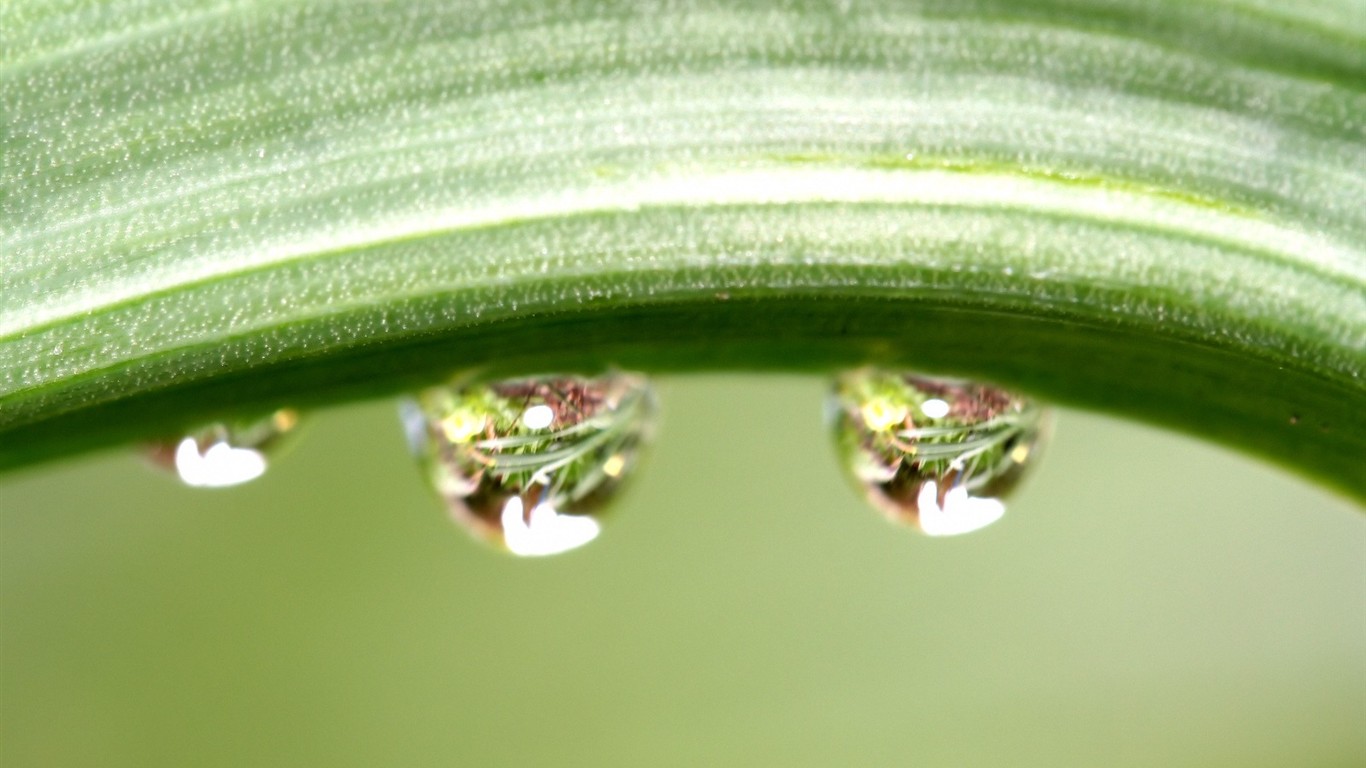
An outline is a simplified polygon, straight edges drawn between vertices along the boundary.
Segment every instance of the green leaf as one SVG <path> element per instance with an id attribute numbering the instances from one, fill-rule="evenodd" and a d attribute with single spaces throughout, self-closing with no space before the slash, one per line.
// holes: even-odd
<path id="1" fill-rule="evenodd" d="M 286 403 L 305 407 L 392 393 L 470 366 L 503 373 L 597 368 L 608 363 L 657 371 L 818 370 L 870 362 L 984 377 L 1059 401 L 1168 425 L 1267 457 L 1357 497 L 1366 498 L 1366 11 L 1356 0 L 1285 4 L 1245 0 L 709 2 L 174 2 L 13 0 L 0 8 L 0 141 L 0 467 L 14 466 Z"/>

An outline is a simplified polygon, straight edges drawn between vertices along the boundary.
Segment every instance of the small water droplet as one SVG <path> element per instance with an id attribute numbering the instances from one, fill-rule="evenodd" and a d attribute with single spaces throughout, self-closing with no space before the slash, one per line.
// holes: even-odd
<path id="1" fill-rule="evenodd" d="M 480 540 L 522 556 L 552 555 L 581 547 L 600 535 L 602 510 L 636 462 L 653 429 L 656 405 L 648 380 L 638 374 L 614 372 L 595 378 L 555 375 L 487 382 L 467 382 L 429 389 L 399 404 L 409 443 L 422 462 L 429 482 L 445 503 L 452 517 Z"/>
<path id="2" fill-rule="evenodd" d="M 1005 507 L 1001 499 L 1016 483 L 1037 454 L 1045 419 L 1044 409 L 1022 396 L 989 384 L 865 368 L 843 374 L 836 380 L 830 406 L 836 444 L 846 469 L 874 506 L 895 522 L 904 523 L 930 536 L 957 535 L 982 528 L 1003 517 Z"/>
<path id="3" fill-rule="evenodd" d="M 227 487 L 251 481 L 264 474 L 268 465 L 268 454 L 278 450 L 284 436 L 295 429 L 299 420 L 297 412 L 282 408 L 266 417 L 211 424 L 195 430 L 180 438 L 159 441 L 145 446 L 144 453 L 155 464 L 178 475 L 182 482 L 191 487 Z"/>

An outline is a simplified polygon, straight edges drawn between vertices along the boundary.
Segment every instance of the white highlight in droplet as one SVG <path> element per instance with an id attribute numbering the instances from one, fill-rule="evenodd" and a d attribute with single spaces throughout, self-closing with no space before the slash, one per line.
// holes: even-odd
<path id="1" fill-rule="evenodd" d="M 543 556 L 557 554 L 581 547 L 595 539 L 601 531 L 600 523 L 590 517 L 559 514 L 550 504 L 541 503 L 532 508 L 529 516 L 523 517 L 524 506 L 521 498 L 514 496 L 507 501 L 501 514 L 501 521 L 505 547 L 514 554 L 524 556 Z"/>
<path id="2" fill-rule="evenodd" d="M 539 404 L 527 408 L 523 413 L 521 419 L 522 423 L 529 429 L 538 430 L 547 428 L 553 423 L 554 417 L 554 411 L 549 405 Z"/>
<path id="3" fill-rule="evenodd" d="M 950 410 L 950 404 L 943 399 L 933 398 L 927 400 L 921 404 L 920 409 L 924 415 L 930 418 L 941 418 L 947 415 Z"/>
<path id="4" fill-rule="evenodd" d="M 950 536 L 971 532 L 985 527 L 997 521 L 1004 515 L 1005 508 L 1002 502 L 994 498 L 970 496 L 965 486 L 955 486 L 945 494 L 943 508 L 939 506 L 937 482 L 927 481 L 922 486 L 918 496 L 918 524 L 923 533 L 930 536 Z"/>
<path id="5" fill-rule="evenodd" d="M 248 448 L 236 448 L 224 442 L 215 443 L 201 454 L 197 442 L 194 438 L 187 437 L 178 444 L 175 456 L 175 463 L 178 475 L 185 484 L 194 487 L 227 487 L 250 481 L 264 474 L 267 464 L 264 456 L 258 451 Z"/>

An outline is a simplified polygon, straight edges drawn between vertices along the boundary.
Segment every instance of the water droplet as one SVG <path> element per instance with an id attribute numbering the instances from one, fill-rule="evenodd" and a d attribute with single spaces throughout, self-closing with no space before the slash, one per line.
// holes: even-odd
<path id="1" fill-rule="evenodd" d="M 930 536 L 956 535 L 983 528 L 1001 518 L 1006 508 L 1001 499 L 1019 480 L 1027 465 L 1036 458 L 1046 412 L 1028 398 L 994 386 L 975 382 L 866 368 L 842 374 L 836 381 L 830 404 L 836 443 L 846 469 L 874 506 L 894 521 L 905 523 Z"/>
<path id="2" fill-rule="evenodd" d="M 556 375 L 488 382 L 467 382 L 429 389 L 399 405 L 410 444 L 423 463 L 428 479 L 454 519 L 479 539 L 521 556 L 551 555 L 584 546 L 601 532 L 601 510 L 638 459 L 639 451 L 653 429 L 656 404 L 647 380 L 642 375 L 616 372 L 593 378 Z"/>
<path id="3" fill-rule="evenodd" d="M 181 438 L 160 441 L 147 445 L 143 452 L 153 463 L 178 475 L 182 482 L 191 487 L 227 487 L 251 481 L 264 474 L 268 465 L 268 454 L 278 449 L 283 437 L 298 425 L 298 414 L 293 410 L 281 409 L 265 417 L 253 419 L 214 423 L 193 431 Z"/>

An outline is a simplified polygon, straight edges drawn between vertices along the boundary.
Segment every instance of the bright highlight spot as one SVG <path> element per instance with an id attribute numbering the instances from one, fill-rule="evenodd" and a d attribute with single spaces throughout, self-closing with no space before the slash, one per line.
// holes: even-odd
<path id="1" fill-rule="evenodd" d="M 524 556 L 541 556 L 557 554 L 583 546 L 596 538 L 601 530 L 600 524 L 592 518 L 583 516 L 563 515 L 547 504 L 543 503 L 533 507 L 529 515 L 524 516 L 524 507 L 521 498 L 514 496 L 507 501 L 501 515 L 501 520 L 504 543 L 508 550 L 514 554 Z"/>
<path id="2" fill-rule="evenodd" d="M 936 481 L 928 481 L 921 487 L 918 499 L 918 524 L 924 534 L 931 536 L 949 536 L 963 534 L 983 528 L 997 521 L 1003 516 L 1005 508 L 1002 502 L 994 498 L 972 497 L 964 486 L 955 486 L 945 494 L 943 508 L 938 504 L 938 490 Z"/>
<path id="3" fill-rule="evenodd" d="M 619 478 L 625 467 L 625 458 L 620 454 L 614 454 L 605 461 L 602 467 L 602 471 L 608 476 L 612 478 Z"/>
<path id="4" fill-rule="evenodd" d="M 866 427 L 875 432 L 883 432 L 902 425 L 905 421 L 909 412 L 906 408 L 885 398 L 875 398 L 860 406 L 860 414 Z"/>
<path id="5" fill-rule="evenodd" d="M 247 448 L 236 448 L 224 442 L 215 443 L 201 454 L 196 440 L 187 437 L 178 444 L 175 456 L 175 465 L 180 478 L 185 484 L 195 487 L 228 487 L 252 480 L 262 475 L 266 469 L 266 460 L 260 452 Z"/>
<path id="6" fill-rule="evenodd" d="M 453 443 L 466 443 L 482 432 L 485 427 L 485 418 L 481 415 L 468 410 L 458 410 L 441 420 L 440 426 L 447 440 Z"/>
<path id="7" fill-rule="evenodd" d="M 950 410 L 950 404 L 943 399 L 933 398 L 923 402 L 920 409 L 924 415 L 930 418 L 942 418 L 948 414 Z"/>
<path id="8" fill-rule="evenodd" d="M 554 412 L 550 406 L 542 404 L 538 404 L 527 408 L 522 415 L 521 421 L 527 428 L 535 430 L 545 429 L 553 423 L 554 417 Z"/>
<path id="9" fill-rule="evenodd" d="M 280 409 L 275 412 L 271 418 L 272 425 L 277 432 L 282 433 L 290 431 L 298 424 L 299 417 L 297 412 L 289 409 Z"/>

